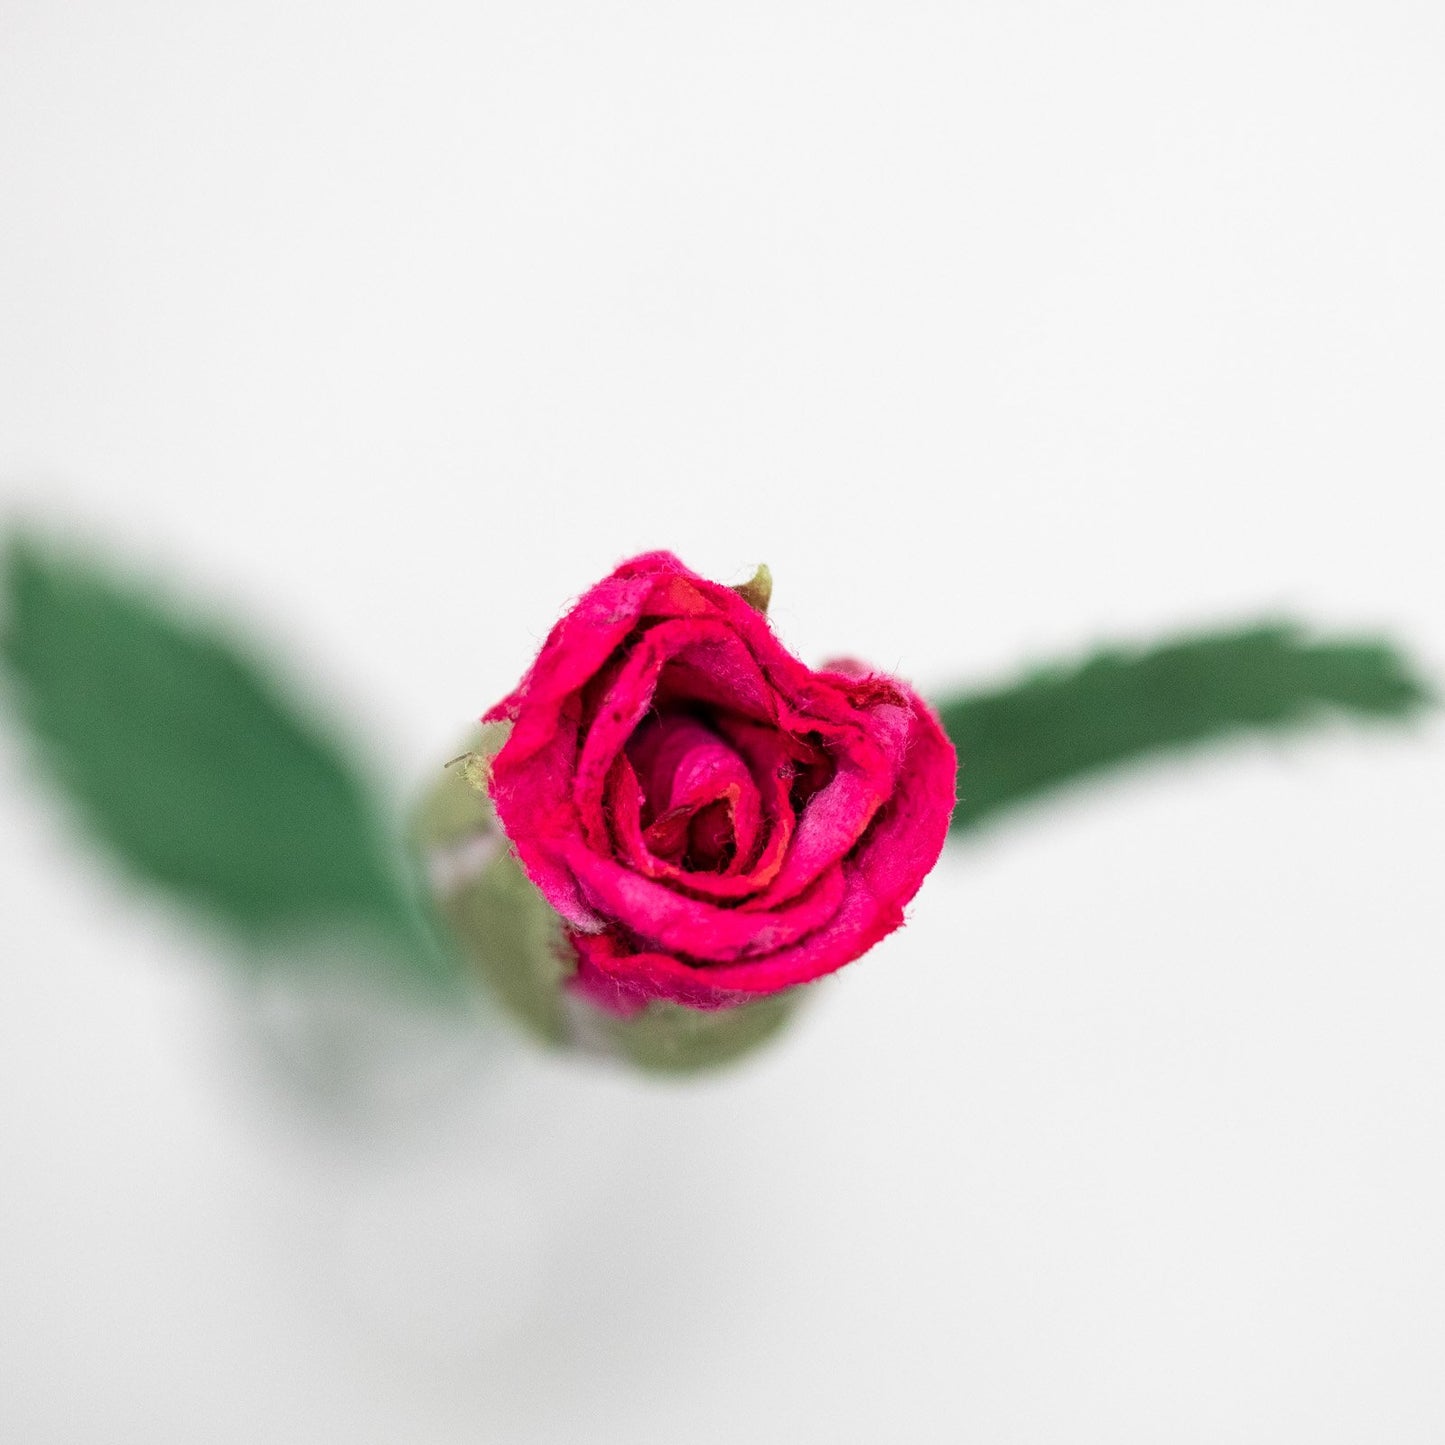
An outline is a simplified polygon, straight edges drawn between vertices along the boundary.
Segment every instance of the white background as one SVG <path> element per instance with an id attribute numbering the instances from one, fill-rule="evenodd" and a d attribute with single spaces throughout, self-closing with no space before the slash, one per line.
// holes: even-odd
<path id="1" fill-rule="evenodd" d="M 804 657 L 855 653 L 934 689 L 1111 638 L 1288 609 L 1328 627 L 1384 628 L 1436 667 L 1445 656 L 1441 490 L 1445 446 L 1445 11 L 1436 3 L 1126 3 L 574 4 L 0 3 L 0 499 L 248 620 L 349 722 L 399 799 L 430 774 L 468 720 L 509 687 L 566 601 L 627 554 L 662 545 L 724 581 L 772 564 L 779 632 Z M 945 858 L 904 931 L 835 979 L 787 1042 L 741 1071 L 688 1087 L 652 1084 L 399 1024 L 351 1098 L 306 1088 L 279 1019 L 229 986 L 206 939 L 133 898 L 77 846 L 11 732 L 0 735 L 0 1438 L 28 1444 L 567 1442 L 1438 1442 L 1445 1433 L 1445 733 L 1435 724 L 1241 748 L 1044 808 Z"/>

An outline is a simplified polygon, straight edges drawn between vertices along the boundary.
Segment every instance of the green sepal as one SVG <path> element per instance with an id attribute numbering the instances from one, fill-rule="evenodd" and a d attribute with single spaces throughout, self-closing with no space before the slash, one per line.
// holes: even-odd
<path id="1" fill-rule="evenodd" d="M 506 1012 L 526 1032 L 545 1043 L 562 1044 L 568 1039 L 561 984 L 570 971 L 560 919 L 523 873 L 497 823 L 485 786 L 486 766 L 508 734 L 506 725 L 489 725 L 472 737 L 466 750 L 447 764 L 414 813 L 412 837 L 430 876 L 434 905 L 462 958 Z"/>
<path id="2" fill-rule="evenodd" d="M 803 990 L 795 989 L 731 1008 L 707 1011 L 692 1009 L 670 1001 L 654 1001 L 631 1018 L 602 1017 L 599 1027 L 626 1059 L 646 1071 L 675 1074 L 701 1072 L 739 1060 L 778 1034 L 787 1025 L 802 1002 Z"/>
<path id="3" fill-rule="evenodd" d="M 766 615 L 770 605 L 773 587 L 773 579 L 769 566 L 760 563 L 751 579 L 732 588 L 740 597 L 761 614 Z"/>
<path id="4" fill-rule="evenodd" d="M 504 1009 L 537 1039 L 554 1044 L 566 1043 L 570 1034 L 563 1006 L 563 983 L 572 970 L 566 959 L 560 922 L 525 875 L 517 861 L 504 846 L 480 876 L 442 902 L 439 909 L 485 984 L 491 989 Z"/>

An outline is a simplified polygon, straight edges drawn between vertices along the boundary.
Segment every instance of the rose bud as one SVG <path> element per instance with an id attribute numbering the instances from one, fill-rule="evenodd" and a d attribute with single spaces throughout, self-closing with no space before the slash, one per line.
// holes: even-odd
<path id="1" fill-rule="evenodd" d="M 765 571 L 740 589 L 705 580 L 665 551 L 638 556 L 592 587 L 556 625 L 520 685 L 482 720 L 511 727 L 488 765 L 473 757 L 464 771 L 486 786 L 498 825 L 533 889 L 493 867 L 476 872 L 484 886 L 453 889 L 449 915 L 506 998 L 552 1037 L 602 1039 L 650 1062 L 689 1064 L 730 1056 L 776 1026 L 791 991 L 855 959 L 904 922 L 904 909 L 941 853 L 955 799 L 956 757 L 935 713 L 906 683 L 850 661 L 812 670 L 782 648 L 763 613 L 770 581 Z M 503 927 L 500 914 L 528 890 L 545 901 L 553 926 L 539 934 L 536 925 Z M 477 813 L 471 838 L 473 852 L 486 824 Z"/>

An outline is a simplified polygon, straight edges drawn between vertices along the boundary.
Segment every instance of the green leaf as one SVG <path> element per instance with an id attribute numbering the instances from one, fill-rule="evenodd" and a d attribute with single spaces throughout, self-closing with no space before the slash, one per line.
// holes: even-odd
<path id="1" fill-rule="evenodd" d="M 32 536 L 11 537 L 3 560 L 4 628 L 0 654 L 17 709 L 41 755 L 93 833 L 132 875 L 202 908 L 253 944 L 324 935 L 372 947 L 411 977 L 441 978 L 449 967 L 427 921 L 410 868 L 357 768 L 323 727 L 287 698 L 262 667 L 220 631 L 179 612 L 136 584 Z"/>
<path id="2" fill-rule="evenodd" d="M 942 720 L 959 753 L 961 799 L 952 821 L 955 831 L 967 831 L 1018 805 L 1081 779 L 1153 755 L 1215 743 L 1238 733 L 1295 731 L 1335 716 L 1383 720 L 1404 718 L 1429 702 L 1429 692 L 1399 653 L 1382 641 L 1367 639 L 1312 641 L 1293 623 L 1269 623 L 1225 633 L 1184 637 L 1147 650 L 1103 650 L 1073 664 L 1038 671 L 998 688 L 963 694 L 940 704 Z"/>

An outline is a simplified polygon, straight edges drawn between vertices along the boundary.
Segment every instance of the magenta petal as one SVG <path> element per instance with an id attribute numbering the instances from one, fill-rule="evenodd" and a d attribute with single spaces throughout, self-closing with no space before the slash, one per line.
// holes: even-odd
<path id="1" fill-rule="evenodd" d="M 647 945 L 701 961 L 728 961 L 763 954 L 794 943 L 825 924 L 836 910 L 844 890 L 844 871 L 836 866 L 823 874 L 799 895 L 774 911 L 750 911 L 727 907 L 682 893 L 663 881 L 640 875 L 616 860 L 599 856 L 579 843 L 569 851 L 568 860 L 587 904 L 601 917 L 617 920 Z"/>
<path id="2" fill-rule="evenodd" d="M 742 761 L 755 788 L 751 800 L 745 790 L 740 793 L 745 813 L 751 810 L 755 798 L 758 811 L 758 835 L 746 856 L 747 818 L 738 824 L 739 852 L 732 865 L 721 873 L 692 871 L 655 853 L 648 845 L 642 826 L 643 791 L 628 756 L 619 756 L 608 782 L 606 803 L 617 859 L 635 872 L 661 879 L 688 896 L 704 899 L 741 901 L 756 894 L 776 875 L 791 837 L 793 818 L 788 806 L 788 783 L 778 764 L 789 756 L 777 733 L 735 722 L 726 725 L 737 757 Z"/>
<path id="3" fill-rule="evenodd" d="M 681 839 L 688 837 L 688 824 L 704 809 L 724 804 L 729 833 L 738 859 L 752 855 L 761 822 L 761 803 L 758 789 L 745 761 L 716 732 L 686 715 L 666 719 L 640 730 L 631 745 L 643 782 L 643 790 L 655 822 L 648 827 L 651 835 L 665 817 L 682 821 Z"/>
<path id="4" fill-rule="evenodd" d="M 629 948 L 614 931 L 574 940 L 579 962 L 578 985 L 600 1000 L 614 1000 L 624 1013 L 634 998 L 664 998 L 696 1008 L 722 1007 L 811 981 L 857 958 L 903 922 L 903 911 L 942 851 L 953 806 L 956 760 L 952 746 L 928 705 L 910 694 L 913 717 L 903 778 L 899 790 L 858 849 L 843 865 L 844 893 L 828 923 L 810 935 L 765 956 L 699 968 L 664 951 Z"/>
<path id="5" fill-rule="evenodd" d="M 587 592 L 555 627 L 520 686 L 486 716 L 514 724 L 491 769 L 491 791 L 498 818 L 527 874 L 568 925 L 579 963 L 573 986 L 617 1009 L 662 997 L 699 1008 L 724 1007 L 809 980 L 849 962 L 901 923 L 905 906 L 940 853 L 951 813 L 956 758 L 934 715 L 906 685 L 846 660 L 814 672 L 782 648 L 766 619 L 731 589 L 697 576 L 667 552 L 633 558 Z"/>

